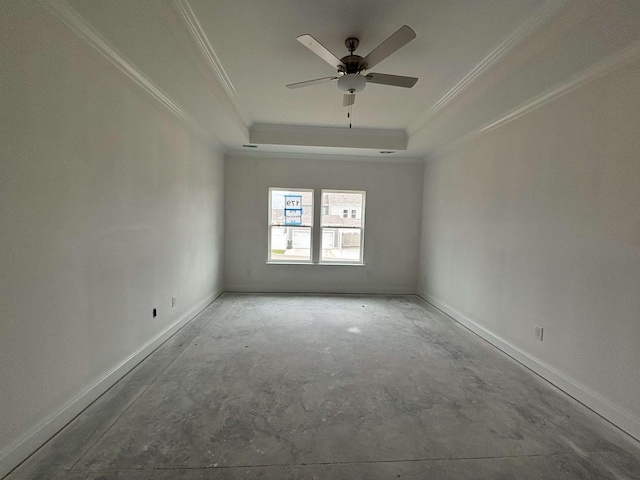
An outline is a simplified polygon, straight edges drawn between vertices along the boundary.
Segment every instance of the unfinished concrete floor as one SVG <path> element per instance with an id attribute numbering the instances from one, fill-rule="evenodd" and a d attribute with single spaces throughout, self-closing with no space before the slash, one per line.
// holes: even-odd
<path id="1" fill-rule="evenodd" d="M 638 443 L 418 298 L 411 296 L 294 296 L 225 294 L 125 377 L 7 478 L 24 479 L 309 479 L 617 479 L 640 478 L 640 449 Z"/>

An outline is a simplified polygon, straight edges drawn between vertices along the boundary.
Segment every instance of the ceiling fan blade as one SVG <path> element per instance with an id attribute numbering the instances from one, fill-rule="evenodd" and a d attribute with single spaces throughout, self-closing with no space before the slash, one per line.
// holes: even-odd
<path id="1" fill-rule="evenodd" d="M 307 81 L 299 82 L 286 85 L 286 87 L 292 89 L 304 87 L 323 83 L 327 83 L 334 80 L 338 80 L 338 77 L 325 77 L 321 78 Z"/>
<path id="2" fill-rule="evenodd" d="M 343 107 L 347 107 L 355 104 L 355 93 L 353 94 L 344 94 L 343 97 Z"/>
<path id="3" fill-rule="evenodd" d="M 404 25 L 371 52 L 364 58 L 364 62 L 367 66 L 368 70 L 379 63 L 411 41 L 416 37 L 416 33 L 411 28 L 406 25 Z"/>
<path id="4" fill-rule="evenodd" d="M 409 88 L 413 87 L 418 80 L 418 78 L 412 77 L 393 75 L 377 73 L 370 73 L 364 76 L 368 83 L 374 83 L 395 86 Z"/>
<path id="5" fill-rule="evenodd" d="M 339 59 L 331 52 L 313 37 L 311 35 L 305 34 L 297 37 L 297 40 L 304 45 L 321 58 L 326 62 L 336 69 L 339 67 L 344 65 L 340 59 Z"/>

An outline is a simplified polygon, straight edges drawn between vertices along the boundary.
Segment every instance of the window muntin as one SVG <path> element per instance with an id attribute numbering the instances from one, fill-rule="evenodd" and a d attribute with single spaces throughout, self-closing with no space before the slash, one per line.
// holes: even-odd
<path id="1" fill-rule="evenodd" d="M 366 193 L 361 191 L 322 190 L 322 203 L 327 206 L 327 213 L 321 215 L 322 244 L 320 258 L 320 263 L 337 263 L 362 264 L 364 249 L 364 217 Z"/>
<path id="2" fill-rule="evenodd" d="M 313 228 L 313 189 L 269 188 L 269 222 L 268 261 L 290 263 L 308 263 L 312 261 Z"/>

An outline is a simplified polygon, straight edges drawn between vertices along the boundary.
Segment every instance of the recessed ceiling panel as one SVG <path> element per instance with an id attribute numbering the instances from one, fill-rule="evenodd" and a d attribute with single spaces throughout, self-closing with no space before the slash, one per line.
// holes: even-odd
<path id="1" fill-rule="evenodd" d="M 404 129 L 425 110 L 430 108 L 453 85 L 508 36 L 544 2 L 527 0 L 431 1 L 418 0 L 393 2 L 364 0 L 342 1 L 287 0 L 260 2 L 241 0 L 228 1 L 188 0 L 251 117 L 255 123 L 341 127 L 348 127 L 347 109 L 342 106 L 342 95 L 334 82 L 293 90 L 285 88 L 287 84 L 334 75 L 337 71 L 295 40 L 300 35 L 309 33 L 339 58 L 348 54 L 344 41 L 353 35 L 361 41 L 355 54 L 365 56 L 404 24 L 409 25 L 417 34 L 417 38 L 375 66 L 374 72 L 420 78 L 412 89 L 371 84 L 359 95 L 352 111 L 354 127 L 367 128 Z"/>

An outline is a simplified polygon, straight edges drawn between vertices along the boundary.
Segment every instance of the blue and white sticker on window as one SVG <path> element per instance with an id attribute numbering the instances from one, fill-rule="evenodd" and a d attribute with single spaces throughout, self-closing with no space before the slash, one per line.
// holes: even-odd
<path id="1" fill-rule="evenodd" d="M 284 210 L 285 218 L 285 225 L 302 225 L 302 217 L 303 213 L 302 204 L 302 195 L 285 195 L 285 206 Z"/>

